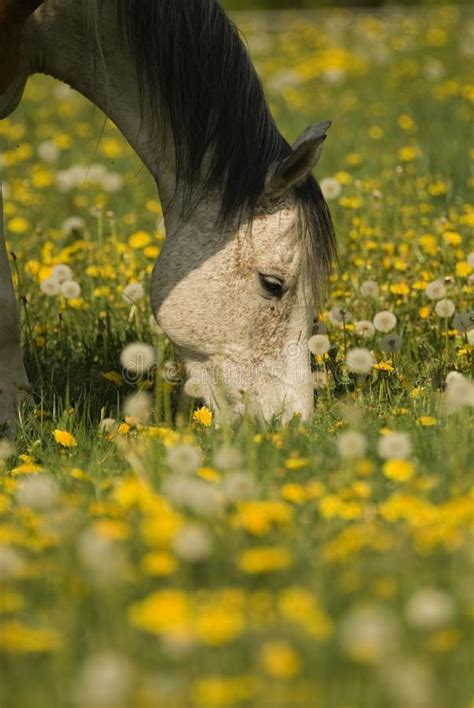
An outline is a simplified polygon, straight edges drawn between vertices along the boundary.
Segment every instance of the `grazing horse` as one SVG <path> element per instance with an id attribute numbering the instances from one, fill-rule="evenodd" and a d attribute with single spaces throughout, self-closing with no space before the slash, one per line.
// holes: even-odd
<path id="1" fill-rule="evenodd" d="M 64 81 L 96 104 L 119 128 L 155 178 L 162 204 L 167 238 L 152 275 L 151 300 L 154 315 L 183 358 L 188 377 L 199 382 L 203 398 L 215 410 L 239 414 L 246 410 L 268 419 L 279 413 L 286 420 L 297 412 L 307 419 L 314 405 L 308 342 L 314 310 L 335 254 L 334 232 L 329 211 L 312 172 L 321 154 L 329 122 L 311 126 L 290 146 L 278 131 L 266 101 L 262 86 L 238 31 L 215 0 L 0 0 L 0 119 L 10 114 L 20 101 L 28 75 L 40 72 Z M 0 250 L 0 419 L 11 418 L 27 382 L 21 359 L 16 309 L 3 239 Z"/>

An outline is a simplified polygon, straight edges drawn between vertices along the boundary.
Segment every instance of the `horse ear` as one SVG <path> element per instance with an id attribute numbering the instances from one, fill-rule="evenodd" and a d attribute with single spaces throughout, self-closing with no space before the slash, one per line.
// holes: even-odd
<path id="1" fill-rule="evenodd" d="M 327 136 L 327 131 L 331 124 L 330 120 L 308 127 L 292 145 L 292 152 L 287 158 L 275 163 L 271 166 L 266 179 L 264 194 L 268 197 L 279 197 L 308 176 L 315 167 L 318 162 L 322 152 L 324 142 Z"/>
<path id="2" fill-rule="evenodd" d="M 21 36 L 23 25 L 31 14 L 42 4 L 43 0 L 0 0 L 0 94 L 6 90 L 13 80 L 18 69 L 20 58 Z"/>

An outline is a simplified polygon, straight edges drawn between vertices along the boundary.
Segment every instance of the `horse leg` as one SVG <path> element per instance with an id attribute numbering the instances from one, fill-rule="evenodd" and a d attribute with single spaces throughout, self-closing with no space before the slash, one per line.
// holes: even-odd
<path id="1" fill-rule="evenodd" d="M 3 222 L 3 208 L 1 182 L 0 183 L 0 425 L 9 424 L 14 424 L 17 410 L 21 401 L 25 396 L 28 385 L 28 379 L 24 368 L 21 349 L 19 320 L 16 300 L 8 261 Z"/>

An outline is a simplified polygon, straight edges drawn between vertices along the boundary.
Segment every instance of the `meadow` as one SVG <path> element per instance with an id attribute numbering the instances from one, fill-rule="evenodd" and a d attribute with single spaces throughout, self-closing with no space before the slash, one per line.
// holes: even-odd
<path id="1" fill-rule="evenodd" d="M 310 123 L 330 118 L 333 123 L 318 171 L 338 232 L 339 258 L 312 342 L 316 405 L 313 421 L 262 426 L 245 419 L 232 426 L 216 427 L 211 411 L 184 395 L 172 345 L 150 323 L 147 279 L 165 236 L 154 184 L 113 125 L 79 95 L 47 78 L 34 77 L 16 114 L 0 123 L 0 168 L 5 190 L 5 224 L 21 311 L 25 358 L 34 396 L 23 408 L 15 441 L 0 437 L 0 704 L 6 708 L 240 706 L 331 708 L 472 708 L 474 704 L 472 621 L 474 616 L 473 529 L 473 366 L 474 208 L 472 204 L 474 146 L 472 142 L 474 15 L 470 7 L 442 6 L 371 13 L 333 10 L 310 15 L 241 14 L 236 19 L 246 36 L 282 132 L 292 140 Z M 135 378 L 120 365 L 123 348 L 134 341 L 152 345 L 159 354 L 154 374 Z M 155 404 L 149 414 L 147 393 Z"/>

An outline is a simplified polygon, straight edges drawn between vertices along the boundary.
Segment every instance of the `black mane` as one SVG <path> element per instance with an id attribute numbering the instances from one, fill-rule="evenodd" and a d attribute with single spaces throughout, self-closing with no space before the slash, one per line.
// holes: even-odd
<path id="1" fill-rule="evenodd" d="M 197 183 L 222 194 L 221 217 L 225 221 L 254 209 L 263 190 L 266 174 L 272 163 L 290 154 L 291 148 L 278 130 L 269 109 L 261 83 L 235 26 L 215 0 L 117 0 L 119 24 L 136 66 L 143 100 L 150 101 L 155 114 L 161 111 L 169 121 L 174 135 L 176 159 L 177 179 L 190 194 Z M 329 266 L 334 253 L 334 232 L 329 212 L 316 181 L 310 176 L 295 189 L 296 196 L 309 220 L 308 227 L 318 231 L 318 259 L 323 266 Z M 204 156 L 210 161 L 206 166 L 206 174 L 201 174 Z"/>

